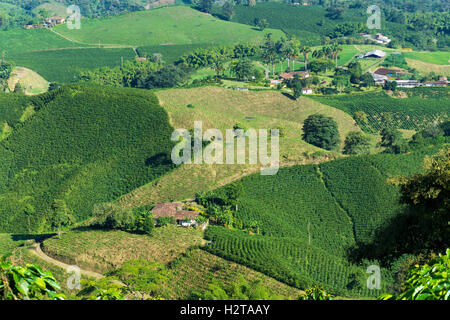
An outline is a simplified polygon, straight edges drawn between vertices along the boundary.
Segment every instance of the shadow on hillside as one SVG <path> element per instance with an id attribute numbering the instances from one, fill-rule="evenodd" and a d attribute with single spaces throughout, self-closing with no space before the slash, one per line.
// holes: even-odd
<path id="1" fill-rule="evenodd" d="M 37 242 L 41 242 L 56 235 L 56 233 L 47 233 L 45 234 L 13 234 L 11 235 L 11 239 L 14 241 L 24 241 L 33 240 Z"/>
<path id="2" fill-rule="evenodd" d="M 376 231 L 372 241 L 368 243 L 360 243 L 348 249 L 347 258 L 354 263 L 358 263 L 365 259 L 373 260 L 377 260 L 384 264 L 388 264 L 401 256 L 405 254 L 417 254 L 429 252 L 440 252 L 450 244 L 450 226 L 442 213 L 431 214 L 428 212 L 416 211 L 406 208 L 404 211 L 400 212 Z"/>
<path id="3" fill-rule="evenodd" d="M 282 92 L 283 95 L 290 99 L 294 101 L 296 101 L 296 98 L 290 94 L 285 92 Z"/>

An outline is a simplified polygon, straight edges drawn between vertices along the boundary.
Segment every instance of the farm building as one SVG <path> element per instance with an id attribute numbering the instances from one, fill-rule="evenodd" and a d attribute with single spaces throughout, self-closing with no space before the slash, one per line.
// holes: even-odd
<path id="1" fill-rule="evenodd" d="M 377 50 L 372 51 L 367 53 L 362 57 L 364 58 L 383 58 L 387 56 L 386 52 L 377 49 Z"/>
<path id="2" fill-rule="evenodd" d="M 281 74 L 280 76 L 280 80 L 286 80 L 294 78 L 295 75 L 299 75 L 300 78 L 307 78 L 310 76 L 308 72 L 304 71 L 297 71 L 293 72 L 286 72 Z"/>
<path id="3" fill-rule="evenodd" d="M 302 94 L 305 95 L 313 94 L 313 90 L 310 88 L 303 88 L 302 90 Z"/>
<path id="4" fill-rule="evenodd" d="M 387 37 L 380 33 L 377 33 L 375 37 L 375 41 L 381 44 L 389 44 L 391 41 L 391 39 Z"/>
<path id="5" fill-rule="evenodd" d="M 388 80 L 391 81 L 396 81 L 397 83 L 397 87 L 404 88 L 413 88 L 418 87 L 421 85 L 420 81 L 416 80 Z"/>
<path id="6" fill-rule="evenodd" d="M 373 72 L 372 76 L 374 80 L 375 84 L 380 85 L 384 85 L 387 80 L 389 79 L 389 77 L 385 75 L 374 73 Z"/>
<path id="7" fill-rule="evenodd" d="M 63 17 L 58 16 L 54 16 L 45 19 L 46 26 L 49 27 L 62 24 L 65 23 L 65 18 Z"/>
<path id="8" fill-rule="evenodd" d="M 178 225 L 186 227 L 193 226 L 197 224 L 195 220 L 198 216 L 199 212 L 195 211 L 191 211 L 183 210 L 183 203 L 160 203 L 156 204 L 152 211 L 154 219 L 157 219 L 161 217 L 172 217 L 176 220 Z"/>
<path id="9" fill-rule="evenodd" d="M 31 25 L 27 25 L 26 24 L 25 29 L 36 29 L 43 28 L 43 26 L 41 25 L 37 25 L 33 24 Z"/>
<path id="10" fill-rule="evenodd" d="M 425 81 L 423 84 L 424 86 L 429 87 L 446 87 L 448 85 L 448 81 L 441 80 L 439 81 Z"/>

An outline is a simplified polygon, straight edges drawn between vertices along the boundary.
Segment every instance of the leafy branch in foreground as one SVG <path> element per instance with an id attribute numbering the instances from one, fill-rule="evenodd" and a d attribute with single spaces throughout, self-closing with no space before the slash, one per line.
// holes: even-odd
<path id="1" fill-rule="evenodd" d="M 422 266 L 416 265 L 409 270 L 409 277 L 407 281 L 405 290 L 397 296 L 390 294 L 383 294 L 377 299 L 382 300 L 450 300 L 450 249 L 447 249 L 445 255 L 440 254 L 439 256 L 433 259 L 428 263 Z"/>
<path id="2" fill-rule="evenodd" d="M 0 300 L 64 300 L 65 296 L 56 292 L 61 289 L 51 272 L 47 271 L 44 272 L 39 266 L 32 264 L 27 264 L 26 267 L 16 266 L 4 258 L 0 258 Z"/>

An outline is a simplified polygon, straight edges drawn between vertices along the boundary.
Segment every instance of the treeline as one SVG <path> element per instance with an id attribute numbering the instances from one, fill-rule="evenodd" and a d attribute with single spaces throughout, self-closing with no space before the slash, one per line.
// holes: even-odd
<path id="1" fill-rule="evenodd" d="M 99 68 L 92 70 L 81 71 L 78 77 L 78 81 L 118 87 L 128 87 L 149 89 L 162 88 L 167 88 L 176 87 L 186 83 L 191 78 L 192 69 L 184 64 L 176 65 L 163 65 L 157 61 L 154 62 L 145 60 L 147 61 L 127 61 L 121 66 L 112 68 L 108 67 Z"/>
<path id="2" fill-rule="evenodd" d="M 45 18 L 51 16 L 51 12 L 44 9 L 35 10 L 38 6 L 49 2 L 46 0 L 24 0 L 20 1 L 14 0 L 0 0 L 0 30 L 15 27 L 22 27 L 28 24 L 41 24 Z M 120 14 L 126 12 L 140 11 L 144 10 L 148 2 L 143 0 L 142 1 L 136 0 L 63 0 L 58 2 L 65 6 L 75 5 L 79 6 L 83 16 L 90 17 L 94 17 L 111 16 Z"/>

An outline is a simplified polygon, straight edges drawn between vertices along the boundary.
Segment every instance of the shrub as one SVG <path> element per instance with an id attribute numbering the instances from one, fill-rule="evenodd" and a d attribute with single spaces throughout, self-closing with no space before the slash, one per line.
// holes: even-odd
<path id="1" fill-rule="evenodd" d="M 361 132 L 353 131 L 355 132 L 350 132 L 347 136 L 345 140 L 345 144 L 344 146 L 343 153 L 349 155 L 357 155 L 368 154 L 370 151 L 370 139 L 365 135 Z"/>
<path id="2" fill-rule="evenodd" d="M 94 207 L 93 214 L 96 219 L 95 224 L 101 228 L 110 229 L 127 230 L 134 229 L 135 225 L 135 217 L 132 209 L 127 208 L 123 208 L 119 205 L 111 203 L 104 203 L 98 205 Z"/>
<path id="3" fill-rule="evenodd" d="M 310 116 L 304 121 L 303 130 L 303 139 L 307 142 L 318 147 L 330 150 L 337 148 L 340 141 L 338 129 L 337 125 L 333 118 L 325 116 L 321 114 L 315 114 Z"/>

